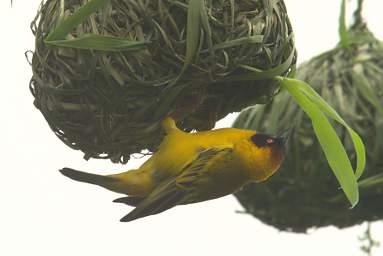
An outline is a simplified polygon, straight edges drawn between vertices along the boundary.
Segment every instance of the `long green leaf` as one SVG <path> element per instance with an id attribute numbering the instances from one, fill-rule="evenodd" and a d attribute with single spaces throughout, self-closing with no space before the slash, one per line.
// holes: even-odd
<path id="1" fill-rule="evenodd" d="M 214 50 L 218 50 L 228 48 L 237 46 L 245 44 L 245 43 L 252 44 L 262 43 L 264 39 L 264 36 L 262 35 L 254 35 L 252 36 L 239 38 L 237 39 L 226 41 L 225 42 L 214 45 Z"/>
<path id="2" fill-rule="evenodd" d="M 110 0 L 92 0 L 87 3 L 81 7 L 74 13 L 61 22 L 54 30 L 49 33 L 45 40 L 46 41 L 52 41 L 64 39 L 72 30 L 74 28 L 80 24 L 99 9 L 106 5 Z"/>
<path id="3" fill-rule="evenodd" d="M 292 82 L 304 92 L 306 96 L 310 98 L 310 100 L 314 102 L 318 108 L 325 113 L 329 117 L 336 121 L 342 125 L 345 126 L 351 137 L 353 142 L 356 153 L 357 159 L 357 165 L 355 173 L 357 180 L 361 176 L 364 170 L 366 162 L 365 149 L 364 145 L 361 139 L 357 133 L 345 122 L 333 108 L 325 101 L 323 99 L 315 90 L 306 83 L 300 80 L 288 79 L 286 77 L 285 81 L 289 80 Z"/>
<path id="4" fill-rule="evenodd" d="M 308 85 L 302 81 L 286 78 L 279 77 L 282 84 L 303 110 L 307 113 L 311 120 L 315 132 L 329 164 L 340 184 L 346 196 L 353 207 L 358 203 L 359 197 L 357 178 L 356 176 L 360 175 L 364 168 L 365 164 L 365 153 L 364 146 L 360 138 L 328 104 Z M 352 166 L 345 150 L 338 136 L 326 117 L 327 116 L 337 121 L 346 127 L 350 134 L 354 144 L 357 155 L 357 171 L 355 175 Z M 360 172 L 359 168 L 362 168 Z"/>
<path id="5" fill-rule="evenodd" d="M 223 80 L 228 82 L 241 81 L 258 80 L 271 79 L 281 75 L 287 71 L 290 67 L 295 55 L 295 50 L 292 50 L 290 54 L 286 60 L 279 65 L 275 67 L 268 70 L 263 70 L 253 67 L 245 65 L 241 65 L 241 67 L 247 70 L 252 71 L 241 75 L 226 76 Z"/>
<path id="6" fill-rule="evenodd" d="M 95 50 L 106 51 L 135 51 L 143 49 L 151 42 L 139 41 L 132 41 L 127 39 L 104 35 L 90 34 L 85 34 L 78 38 L 65 40 L 56 40 L 45 42 L 51 45 L 63 47 L 67 47 L 81 49 Z"/>
<path id="7" fill-rule="evenodd" d="M 186 48 L 186 52 L 184 64 L 180 76 L 192 62 L 197 51 L 200 39 L 200 26 L 202 11 L 202 1 L 204 5 L 205 0 L 190 0 L 188 6 L 187 23 Z"/>

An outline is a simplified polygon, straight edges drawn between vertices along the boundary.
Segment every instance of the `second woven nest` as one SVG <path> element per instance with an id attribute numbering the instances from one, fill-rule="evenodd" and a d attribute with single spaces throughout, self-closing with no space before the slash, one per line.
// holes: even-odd
<path id="1" fill-rule="evenodd" d="M 349 48 L 338 47 L 322 54 L 303 64 L 297 69 L 297 77 L 309 83 L 345 120 L 362 138 L 366 146 L 367 156 L 367 164 L 365 172 L 359 181 L 360 191 L 360 202 L 354 209 L 350 209 L 347 200 L 340 190 L 336 179 L 329 167 L 312 128 L 310 120 L 291 98 L 288 94 L 283 92 L 265 107 L 257 107 L 250 108 L 240 114 L 234 125 L 236 127 L 252 129 L 274 133 L 283 129 L 292 128 L 288 146 L 285 162 L 279 171 L 265 183 L 248 186 L 236 196 L 247 212 L 264 222 L 281 230 L 297 232 L 305 232 L 310 228 L 321 227 L 332 225 L 342 228 L 368 221 L 383 219 L 383 81 L 383 45 L 363 26 L 353 28 L 350 32 L 350 39 L 354 41 Z M 351 161 L 355 163 L 355 157 L 352 143 L 344 128 L 338 127 L 337 131 L 350 157 Z"/>

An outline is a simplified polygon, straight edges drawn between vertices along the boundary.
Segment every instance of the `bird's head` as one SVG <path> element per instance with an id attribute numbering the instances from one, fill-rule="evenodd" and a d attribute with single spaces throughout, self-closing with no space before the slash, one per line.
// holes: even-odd
<path id="1" fill-rule="evenodd" d="M 252 173 L 251 172 L 252 180 L 256 182 L 260 182 L 265 180 L 277 171 L 281 165 L 284 159 L 285 153 L 285 145 L 288 138 L 288 132 L 286 131 L 277 136 L 273 136 L 263 133 L 256 133 L 250 137 L 246 144 L 247 144 L 251 167 Z"/>

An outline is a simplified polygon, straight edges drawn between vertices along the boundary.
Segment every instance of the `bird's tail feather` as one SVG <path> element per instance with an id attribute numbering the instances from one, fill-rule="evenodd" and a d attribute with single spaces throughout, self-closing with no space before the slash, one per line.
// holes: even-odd
<path id="1" fill-rule="evenodd" d="M 60 170 L 59 170 L 63 175 L 67 177 L 80 182 L 84 182 L 97 185 L 104 186 L 111 183 L 111 182 L 115 182 L 118 180 L 117 179 L 113 177 L 100 175 L 96 174 L 88 173 L 76 170 L 69 168 L 64 168 Z"/>
<path id="2" fill-rule="evenodd" d="M 112 201 L 116 203 L 122 203 L 131 206 L 135 207 L 145 199 L 144 197 L 132 196 L 127 196 L 129 197 L 124 197 L 118 198 Z"/>

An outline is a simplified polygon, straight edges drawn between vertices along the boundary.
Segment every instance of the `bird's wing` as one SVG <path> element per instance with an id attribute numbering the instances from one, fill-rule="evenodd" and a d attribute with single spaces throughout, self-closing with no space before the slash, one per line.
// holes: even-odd
<path id="1" fill-rule="evenodd" d="M 201 152 L 198 156 L 196 160 L 190 163 L 186 166 L 181 174 L 177 178 L 177 185 L 185 190 L 189 190 L 194 188 L 196 182 L 200 183 L 203 179 L 209 176 L 209 170 L 210 170 L 209 166 L 213 163 L 215 163 L 218 159 L 225 158 L 228 154 L 232 153 L 233 148 L 210 148 Z"/>
<path id="2" fill-rule="evenodd" d="M 193 202 L 192 195 L 193 191 L 206 176 L 207 165 L 216 158 L 227 154 L 233 150 L 230 148 L 211 148 L 203 151 L 198 155 L 197 159 L 188 164 L 184 169 L 179 176 L 173 177 L 163 182 L 155 189 L 141 202 L 137 206 L 134 210 L 121 219 L 121 221 L 126 222 L 147 216 L 159 213 L 180 204 L 191 203 Z"/>

